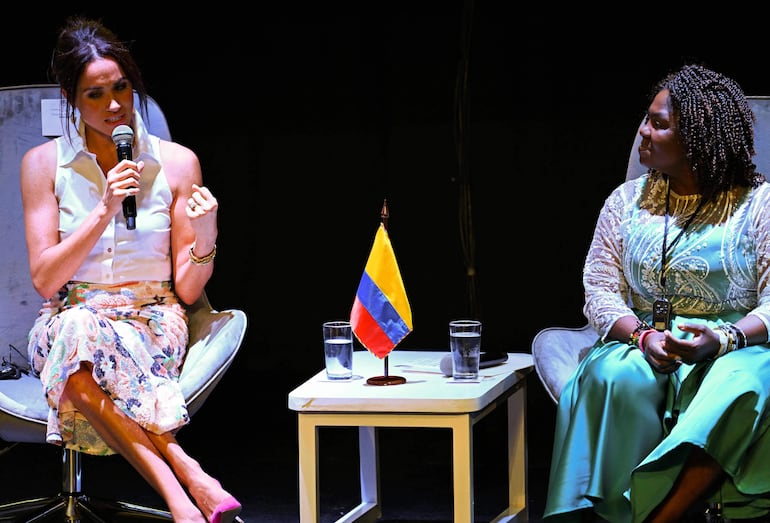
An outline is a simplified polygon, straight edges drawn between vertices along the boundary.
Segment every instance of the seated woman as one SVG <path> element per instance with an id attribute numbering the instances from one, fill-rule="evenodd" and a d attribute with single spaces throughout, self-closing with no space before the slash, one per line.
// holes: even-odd
<path id="1" fill-rule="evenodd" d="M 640 162 L 650 169 L 647 174 L 618 186 L 607 198 L 598 219 L 584 267 L 585 316 L 601 336 L 564 386 L 558 407 L 547 500 L 544 521 L 679 522 L 709 499 L 719 500 L 727 518 L 766 518 L 770 508 L 770 409 L 770 345 L 770 187 L 754 165 L 754 118 L 744 93 L 735 81 L 700 65 L 688 65 L 665 77 L 654 89 L 641 134 Z"/>
<path id="2" fill-rule="evenodd" d="M 92 454 L 120 453 L 164 499 L 176 523 L 228 523 L 238 518 L 242 505 L 181 448 L 173 433 L 190 420 L 178 380 L 188 341 L 187 318 L 182 303 L 192 304 L 200 296 L 212 273 L 216 250 L 218 201 L 202 183 L 200 163 L 192 150 L 149 134 L 134 103 L 134 90 L 144 108 L 148 99 L 137 65 L 124 44 L 99 22 L 78 17 L 69 19 L 59 35 L 52 62 L 52 72 L 66 98 L 73 129 L 61 137 L 28 150 L 21 163 L 21 187 L 31 275 L 35 288 L 46 301 L 30 332 L 28 351 L 33 370 L 39 375 L 50 407 L 47 441 Z M 119 160 L 112 133 L 119 126 L 127 126 L 134 135 L 131 153 Z M 128 197 L 136 199 L 136 229 L 128 227 L 122 211 Z"/>

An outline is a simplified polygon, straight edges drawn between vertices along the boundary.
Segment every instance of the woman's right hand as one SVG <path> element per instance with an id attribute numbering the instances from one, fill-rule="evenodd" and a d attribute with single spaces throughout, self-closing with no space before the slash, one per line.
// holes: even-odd
<path id="1" fill-rule="evenodd" d="M 665 332 L 654 331 L 647 334 L 644 338 L 644 347 L 641 347 L 645 355 L 645 359 L 655 371 L 665 374 L 670 374 L 676 371 L 682 363 L 682 358 L 678 355 L 667 351 L 665 346 L 667 337 Z"/>
<path id="2" fill-rule="evenodd" d="M 135 162 L 131 160 L 121 160 L 118 164 L 107 172 L 107 188 L 102 198 L 102 202 L 109 211 L 111 216 L 121 210 L 123 201 L 127 196 L 136 195 L 140 192 L 140 186 L 141 172 L 145 166 L 143 161 Z"/>

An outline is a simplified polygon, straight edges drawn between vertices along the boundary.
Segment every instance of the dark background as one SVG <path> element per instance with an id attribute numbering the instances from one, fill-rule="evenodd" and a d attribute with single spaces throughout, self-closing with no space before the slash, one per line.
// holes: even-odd
<path id="1" fill-rule="evenodd" d="M 58 28 L 69 13 L 98 17 L 132 46 L 150 92 L 164 110 L 175 140 L 193 149 L 201 159 L 205 182 L 219 199 L 220 232 L 216 271 L 207 289 L 214 308 L 244 308 L 250 320 L 246 341 L 233 367 L 200 415 L 199 427 L 233 414 L 233 426 L 218 433 L 227 440 L 252 446 L 254 436 L 245 423 L 255 423 L 259 432 L 277 430 L 265 412 L 285 410 L 288 392 L 322 368 L 321 321 L 347 317 L 387 198 L 390 214 L 388 226 L 413 313 L 414 330 L 398 348 L 446 350 L 448 320 L 473 315 L 484 321 L 484 349 L 528 353 L 533 336 L 545 326 L 582 326 L 582 263 L 598 211 L 607 194 L 623 180 L 632 142 L 653 82 L 688 60 L 699 60 L 735 78 L 750 95 L 770 94 L 765 20 L 733 3 L 716 13 L 645 3 L 595 12 L 552 6 L 522 9 L 507 1 L 416 1 L 408 2 L 297 2 L 168 6 L 138 3 L 104 4 L 100 9 L 25 6 L 0 30 L 0 85 L 48 83 L 47 69 Z M 529 381 L 530 464 L 548 466 L 554 409 L 534 375 Z M 462 248 L 461 192 L 470 186 L 474 278 L 469 280 L 468 255 Z M 296 438 L 294 424 L 280 422 L 286 438 Z M 270 450 L 256 448 L 250 455 L 269 459 Z M 459 73 L 464 71 L 465 89 L 458 89 Z"/>

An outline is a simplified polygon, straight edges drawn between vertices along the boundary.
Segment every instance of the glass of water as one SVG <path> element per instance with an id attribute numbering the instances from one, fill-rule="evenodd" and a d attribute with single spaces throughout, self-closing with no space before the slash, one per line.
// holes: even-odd
<path id="1" fill-rule="evenodd" d="M 323 322 L 323 338 L 324 344 L 325 366 L 326 373 L 328 378 L 333 380 L 348 379 L 352 378 L 353 362 L 353 338 L 352 327 L 349 321 L 337 321 Z"/>
<path id="2" fill-rule="evenodd" d="M 458 380 L 476 380 L 479 376 L 479 369 L 481 342 L 481 337 L 482 323 L 477 320 L 455 320 L 449 322 L 450 348 L 452 356 L 453 379 Z"/>

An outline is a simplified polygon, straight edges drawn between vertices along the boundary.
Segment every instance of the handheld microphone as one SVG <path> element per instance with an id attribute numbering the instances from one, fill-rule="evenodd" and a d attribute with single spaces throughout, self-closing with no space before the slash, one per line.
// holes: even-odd
<path id="1" fill-rule="evenodd" d="M 479 360 L 480 361 L 479 366 L 480 369 L 488 368 L 506 362 L 508 358 L 508 354 L 505 352 L 481 352 Z M 445 376 L 450 377 L 453 375 L 453 370 L 452 353 L 444 355 L 440 362 L 440 370 Z"/>
<path id="2" fill-rule="evenodd" d="M 127 125 L 119 125 L 112 131 L 112 139 L 116 146 L 117 152 L 118 162 L 125 159 L 132 160 L 132 147 L 134 135 L 133 129 Z M 124 198 L 122 205 L 127 229 L 132 230 L 137 226 L 135 220 L 137 215 L 136 204 L 136 200 L 134 194 Z"/>

